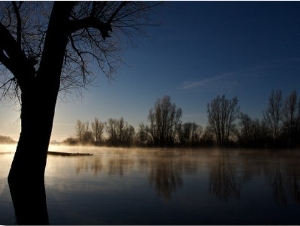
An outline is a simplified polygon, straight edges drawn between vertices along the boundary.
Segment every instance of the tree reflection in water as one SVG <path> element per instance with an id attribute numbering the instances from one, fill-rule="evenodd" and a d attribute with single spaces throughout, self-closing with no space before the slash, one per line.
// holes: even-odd
<path id="1" fill-rule="evenodd" d="M 287 205 L 287 194 L 284 183 L 284 177 L 281 166 L 280 161 L 279 163 L 276 159 L 275 162 L 269 172 L 270 172 L 269 178 L 271 187 L 272 189 L 274 198 L 278 204 L 285 206 Z"/>
<path id="2" fill-rule="evenodd" d="M 90 167 L 89 165 L 89 161 L 87 161 L 87 159 L 82 157 L 81 158 L 77 158 L 77 163 L 75 167 L 76 169 L 76 174 L 79 174 L 83 169 L 86 172 L 88 172 Z"/>
<path id="3" fill-rule="evenodd" d="M 296 202 L 300 203 L 300 184 L 299 175 L 297 179 L 295 175 L 294 174 L 292 179 L 291 177 L 290 183 L 291 181 L 290 186 L 290 191 L 292 196 Z"/>
<path id="4" fill-rule="evenodd" d="M 116 158 L 112 158 L 108 160 L 108 173 L 112 175 L 118 175 L 123 176 L 125 172 L 129 172 L 130 171 L 134 164 L 134 160 L 133 159 L 121 157 L 117 156 Z"/>
<path id="5" fill-rule="evenodd" d="M 76 173 L 76 174 L 80 174 L 80 172 L 84 170 L 86 172 L 92 171 L 94 176 L 98 175 L 98 171 L 99 173 L 104 167 L 102 161 L 100 157 L 92 157 L 94 158 L 89 157 L 85 158 L 86 157 L 79 157 L 77 160 L 75 167 Z"/>
<path id="6" fill-rule="evenodd" d="M 289 195 L 295 202 L 300 203 L 300 167 L 298 162 L 296 162 L 287 155 L 285 156 L 278 156 L 278 153 L 275 153 L 272 157 L 272 161 L 269 161 L 267 173 L 267 180 L 271 187 L 272 188 L 273 196 L 277 203 L 282 206 L 287 206 L 288 200 Z"/>
<path id="7" fill-rule="evenodd" d="M 150 169 L 149 178 L 150 185 L 154 185 L 155 189 L 158 194 L 158 195 L 162 195 L 166 200 L 170 200 L 171 198 L 171 193 L 176 191 L 177 187 L 181 187 L 183 182 L 182 179 L 182 169 L 179 164 L 175 163 L 172 157 L 169 159 L 162 159 L 158 161 L 151 161 L 150 165 Z"/>
<path id="8" fill-rule="evenodd" d="M 104 167 L 100 158 L 98 156 L 96 159 L 95 157 L 93 161 L 92 162 L 91 167 L 90 167 L 93 172 L 94 176 L 98 175 L 98 172 L 102 170 Z"/>
<path id="9" fill-rule="evenodd" d="M 88 212 L 93 210 L 90 216 L 97 219 L 97 206 L 104 200 L 115 206 L 106 212 L 109 217 L 116 206 L 121 209 L 121 203 L 135 199 L 136 208 L 144 212 L 140 207 L 146 205 L 140 200 L 153 200 L 154 196 L 159 196 L 151 204 L 163 205 L 163 209 L 169 205 L 176 205 L 180 208 L 185 209 L 191 208 L 194 212 L 204 208 L 214 214 L 216 210 L 213 206 L 235 208 L 240 205 L 243 214 L 242 207 L 255 211 L 262 204 L 260 208 L 270 204 L 272 211 L 268 213 L 272 219 L 273 211 L 290 210 L 299 212 L 300 198 L 300 152 L 257 150 L 165 150 L 157 150 L 124 149 L 118 150 L 103 151 L 99 155 L 89 156 L 63 157 L 51 156 L 49 163 L 54 165 L 48 168 L 48 182 L 49 194 L 54 191 L 58 192 L 57 196 L 48 197 L 50 221 L 55 222 L 55 217 L 51 216 L 51 209 L 57 209 L 56 204 L 73 218 L 73 211 L 78 211 L 70 206 L 80 205 L 78 208 L 86 208 Z M 27 181 L 9 185 L 14 205 L 17 223 L 33 223 L 32 218 L 36 224 L 48 224 L 48 216 L 44 182 L 37 184 L 29 183 L 30 179 L 26 174 Z M 125 184 L 131 185 L 124 187 L 118 185 Z M 297 219 L 288 222 L 297 223 Z M 39 197 L 37 200 L 32 197 Z M 85 191 L 87 195 L 83 197 Z M 261 214 L 257 214 L 258 219 Z"/>
<path id="10" fill-rule="evenodd" d="M 300 204 L 300 173 L 299 175 L 300 169 L 299 164 L 298 164 L 294 167 L 292 167 L 289 163 L 287 167 L 288 176 L 287 181 L 289 181 L 288 187 L 291 195 L 294 200 L 298 203 Z"/>
<path id="11" fill-rule="evenodd" d="M 221 200 L 227 201 L 232 197 L 240 199 L 242 192 L 242 187 L 247 183 L 255 182 L 255 176 L 259 177 L 263 176 L 266 180 L 270 187 L 277 204 L 286 206 L 289 196 L 298 203 L 300 203 L 300 167 L 297 161 L 298 158 L 292 159 L 285 153 L 279 156 L 273 152 L 245 151 L 239 151 L 221 150 L 210 152 L 202 152 L 200 156 L 197 151 L 186 152 L 166 151 L 159 150 L 140 155 L 136 155 L 133 159 L 129 150 L 124 150 L 111 153 L 103 159 L 97 156 L 89 157 L 78 157 L 75 169 L 77 174 L 83 171 L 88 172 L 92 172 L 95 177 L 101 170 L 109 175 L 118 175 L 122 176 L 133 171 L 135 165 L 139 167 L 140 172 L 146 173 L 150 186 L 154 188 L 157 194 L 166 200 L 170 200 L 173 193 L 183 186 L 184 182 L 182 177 L 186 174 L 197 174 L 201 168 L 201 163 L 208 163 L 209 171 L 209 183 L 208 192 Z M 212 160 L 210 153 L 214 153 Z"/>
<path id="12" fill-rule="evenodd" d="M 88 157 L 86 158 L 82 157 L 78 157 L 77 161 L 75 166 L 76 174 L 81 174 L 79 173 L 83 171 L 86 172 L 92 171 L 94 176 L 97 176 L 99 172 L 104 170 L 105 172 L 106 170 L 109 175 L 118 175 L 123 176 L 125 172 L 129 172 L 133 166 L 135 161 L 134 160 L 127 157 L 121 155 L 115 156 L 114 155 L 109 158 L 106 161 L 107 164 L 105 166 L 100 157 Z"/>
<path id="13" fill-rule="evenodd" d="M 241 192 L 240 193 L 241 187 L 241 180 L 238 178 L 237 171 L 236 167 L 230 162 L 230 157 L 229 153 L 225 150 L 221 150 L 217 156 L 215 161 L 212 162 L 210 168 L 210 183 L 209 190 L 211 194 L 213 194 L 220 199 L 227 201 L 229 197 L 233 196 L 234 197 L 240 198 Z"/>

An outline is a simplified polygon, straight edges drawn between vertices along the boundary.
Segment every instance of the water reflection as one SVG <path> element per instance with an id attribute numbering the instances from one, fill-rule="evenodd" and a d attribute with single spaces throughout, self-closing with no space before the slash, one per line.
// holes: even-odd
<path id="1" fill-rule="evenodd" d="M 101 156 L 85 157 L 76 157 L 75 171 L 78 176 L 81 172 L 90 173 L 97 177 L 100 171 L 108 175 L 118 175 L 122 177 L 126 174 L 133 173 L 138 165 L 139 171 L 147 175 L 148 180 L 150 187 L 154 188 L 157 194 L 165 200 L 171 200 L 172 194 L 184 186 L 184 175 L 199 174 L 205 163 L 209 171 L 209 179 L 207 191 L 219 199 L 227 202 L 231 198 L 241 199 L 242 193 L 242 188 L 256 178 L 264 176 L 272 192 L 273 197 L 278 205 L 286 206 L 290 195 L 297 203 L 300 203 L 300 166 L 298 166 L 298 162 L 292 161 L 292 159 L 270 153 L 240 152 L 233 152 L 226 150 L 211 151 L 206 153 L 193 151 L 189 152 L 163 151 L 155 151 L 147 153 L 139 154 L 131 152 L 130 149 L 126 149 Z"/>
<path id="2" fill-rule="evenodd" d="M 292 173 L 288 178 L 289 192 L 290 190 L 291 195 L 296 202 L 300 204 L 300 183 L 299 170 L 296 175 L 296 172 L 292 172 Z"/>
<path id="3" fill-rule="evenodd" d="M 183 224 L 299 224 L 300 204 L 300 153 L 294 152 L 284 152 L 240 150 L 195 150 L 118 149 L 95 152 L 95 156 L 77 156 L 71 157 L 49 156 L 47 166 L 46 179 L 47 201 L 50 224 L 100 224 L 144 224 L 173 224 L 177 222 Z M 7 155 L 2 154 L 0 160 L 0 179 L 6 179 L 11 159 L 5 160 Z M 0 224 L 2 211 L 9 202 L 0 202 Z M 0 200 L 6 200 L 1 197 L 7 194 L 0 192 Z M 4 187 L 0 185 L 0 190 Z M 163 223 L 159 220 L 163 218 Z"/>
<path id="4" fill-rule="evenodd" d="M 108 173 L 111 175 L 118 175 L 123 176 L 125 172 L 130 172 L 134 165 L 135 161 L 132 159 L 121 157 L 117 158 L 110 158 L 108 161 Z"/>
<path id="5" fill-rule="evenodd" d="M 216 157 L 215 161 L 211 162 L 210 169 L 210 177 L 209 190 L 211 194 L 213 194 L 220 199 L 227 201 L 231 197 L 240 198 L 242 182 L 240 177 L 238 177 L 237 173 L 237 169 L 236 165 L 232 164 L 230 160 L 230 154 L 225 150 L 221 150 Z"/>
<path id="6" fill-rule="evenodd" d="M 300 204 L 300 169 L 299 164 L 298 162 L 296 166 L 292 166 L 291 164 L 288 164 L 287 167 L 288 176 L 286 180 L 290 183 L 288 183 L 288 188 L 292 197 L 296 202 Z"/>
<path id="7" fill-rule="evenodd" d="M 94 158 L 93 163 L 91 166 L 91 170 L 93 171 L 94 176 L 98 175 L 98 172 L 102 170 L 104 167 L 102 161 L 99 157 L 95 157 L 97 158 Z"/>
<path id="8" fill-rule="evenodd" d="M 75 168 L 76 172 L 76 174 L 80 174 L 80 172 L 84 170 L 86 172 L 88 172 L 90 167 L 89 166 L 89 162 L 85 160 L 87 159 L 82 158 L 77 158 L 77 163 Z"/>
<path id="9" fill-rule="evenodd" d="M 291 156 L 282 156 L 277 153 L 272 155 L 272 161 L 268 161 L 268 170 L 266 170 L 266 177 L 267 181 L 272 189 L 273 196 L 277 204 L 283 206 L 287 206 L 289 197 L 300 205 L 300 173 L 299 175 L 300 170 L 299 163 L 292 159 L 291 160 Z"/>
<path id="10" fill-rule="evenodd" d="M 183 174 L 193 174 L 197 173 L 200 158 L 194 158 L 190 156 L 192 153 L 188 153 L 184 151 L 171 151 L 161 150 L 161 152 L 154 152 L 145 158 L 139 160 L 139 164 L 140 170 L 148 175 L 149 182 L 150 186 L 154 188 L 158 196 L 162 198 L 167 201 L 171 200 L 172 194 L 178 190 L 178 189 L 183 187 Z"/>
<path id="11" fill-rule="evenodd" d="M 150 163 L 149 168 L 150 166 L 149 179 L 150 185 L 154 185 L 155 191 L 156 191 L 158 195 L 162 195 L 166 200 L 170 200 L 171 196 L 171 193 L 176 191 L 177 188 L 182 186 L 183 182 L 182 177 L 182 170 L 180 162 L 176 161 L 172 158 L 168 159 L 164 159 L 157 161 L 150 161 Z"/>
<path id="12" fill-rule="evenodd" d="M 77 161 L 75 167 L 76 174 L 81 174 L 79 173 L 83 171 L 85 172 L 89 172 L 89 171 L 93 172 L 94 177 L 95 176 L 99 174 L 98 173 L 104 168 L 101 158 L 99 157 L 89 158 L 91 157 L 86 158 L 82 157 L 80 157 L 76 159 Z"/>
<path id="13" fill-rule="evenodd" d="M 92 171 L 94 176 L 97 176 L 100 171 L 105 171 L 110 175 L 116 175 L 123 176 L 126 172 L 130 172 L 135 162 L 133 159 L 117 156 L 118 157 L 113 157 L 106 159 L 106 164 L 103 163 L 101 158 L 100 157 L 88 158 L 77 158 L 77 163 L 76 161 L 75 168 L 76 174 L 80 174 L 81 172 L 90 173 L 88 172 Z"/>
<path id="14" fill-rule="evenodd" d="M 273 195 L 278 204 L 285 206 L 286 206 L 287 202 L 287 194 L 284 183 L 284 173 L 282 168 L 281 163 L 276 160 L 275 160 L 274 164 L 271 165 L 272 168 L 270 169 L 269 178 L 269 182 L 272 189 Z"/>

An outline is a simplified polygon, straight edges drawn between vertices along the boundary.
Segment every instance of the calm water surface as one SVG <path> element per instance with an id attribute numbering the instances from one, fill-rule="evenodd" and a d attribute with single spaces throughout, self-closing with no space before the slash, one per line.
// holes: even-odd
<path id="1" fill-rule="evenodd" d="M 93 156 L 57 156 L 49 155 L 46 171 L 45 182 L 47 197 L 47 204 L 50 224 L 296 224 L 300 225 L 300 151 L 234 150 L 201 149 L 197 150 L 181 149 L 137 149 L 115 148 L 94 148 L 53 146 L 48 150 L 55 151 L 79 153 L 93 153 Z M 13 156 L 14 146 L 0 145 L 0 224 L 15 224 L 15 216 L 7 181 L 8 172 Z"/>

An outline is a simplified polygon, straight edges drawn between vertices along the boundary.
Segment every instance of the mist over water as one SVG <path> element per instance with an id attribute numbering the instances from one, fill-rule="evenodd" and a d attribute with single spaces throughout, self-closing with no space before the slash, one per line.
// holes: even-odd
<path id="1" fill-rule="evenodd" d="M 50 146 L 49 151 L 56 151 L 72 153 L 89 153 L 94 155 L 88 156 L 65 156 L 49 155 L 46 169 L 45 180 L 48 213 L 50 224 L 300 224 L 300 152 L 285 150 L 267 150 L 173 149 L 110 148 Z M 0 145 L 0 224 L 15 224 L 14 211 L 7 182 L 7 176 L 13 156 L 15 146 Z"/>

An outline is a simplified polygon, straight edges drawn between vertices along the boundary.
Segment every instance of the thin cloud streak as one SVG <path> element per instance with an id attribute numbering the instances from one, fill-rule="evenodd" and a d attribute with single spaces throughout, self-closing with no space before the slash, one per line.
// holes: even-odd
<path id="1" fill-rule="evenodd" d="M 225 79 L 229 78 L 233 79 L 233 77 L 237 77 L 241 78 L 241 76 L 257 75 L 259 74 L 258 72 L 266 69 L 277 68 L 283 67 L 288 65 L 289 64 L 298 63 L 300 62 L 300 58 L 291 58 L 287 59 L 275 60 L 274 61 L 260 65 L 256 65 L 244 70 L 234 71 L 223 74 L 209 78 L 205 78 L 197 81 L 191 82 L 192 81 L 184 82 L 182 88 L 183 90 L 187 90 L 200 87 L 205 87 L 222 82 L 224 82 Z M 240 82 L 233 80 L 231 81 L 225 81 L 228 86 L 227 82 L 232 84 L 235 85 Z"/>
<path id="2" fill-rule="evenodd" d="M 228 73 L 216 76 L 215 77 L 207 78 L 193 82 L 184 82 L 183 89 L 185 90 L 199 87 L 203 87 L 222 80 L 230 76 L 232 76 L 236 74 L 237 73 L 231 72 L 229 73 Z"/>

